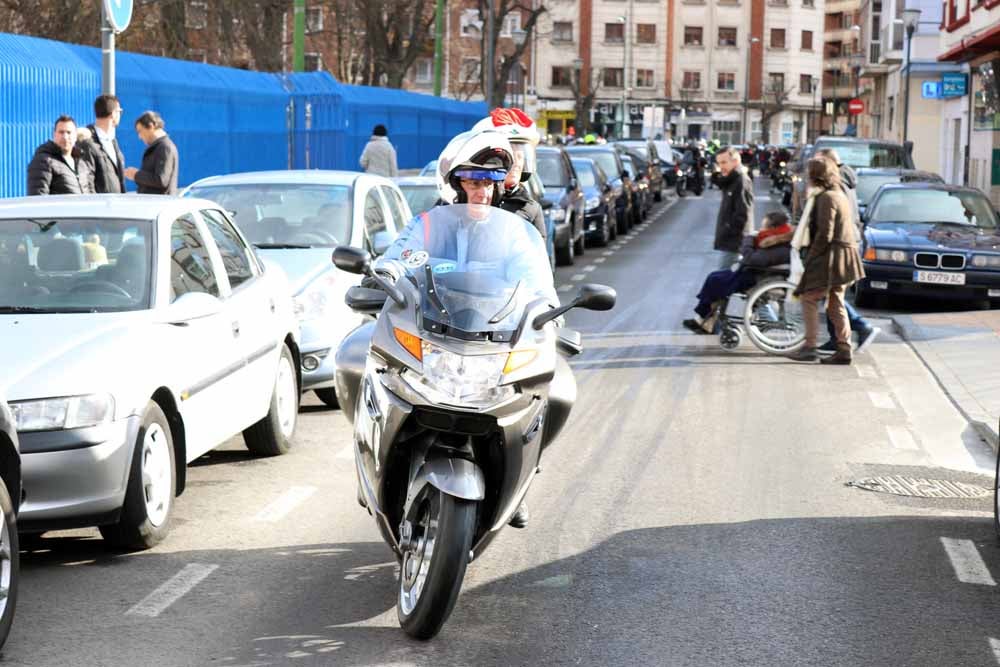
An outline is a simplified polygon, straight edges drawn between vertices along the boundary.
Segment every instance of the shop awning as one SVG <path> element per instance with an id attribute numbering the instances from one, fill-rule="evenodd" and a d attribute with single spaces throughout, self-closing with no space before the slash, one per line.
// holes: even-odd
<path id="1" fill-rule="evenodd" d="M 978 34 L 963 38 L 959 43 L 939 56 L 937 61 L 965 62 L 993 52 L 1000 52 L 1000 24 Z"/>

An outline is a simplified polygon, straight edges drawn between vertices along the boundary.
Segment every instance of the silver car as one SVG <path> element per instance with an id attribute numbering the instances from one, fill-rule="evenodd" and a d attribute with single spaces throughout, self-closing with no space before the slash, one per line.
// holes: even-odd
<path id="1" fill-rule="evenodd" d="M 397 185 L 388 179 L 358 172 L 313 170 L 293 170 L 243 173 L 205 178 L 191 185 L 183 194 L 215 201 L 234 215 L 237 224 L 261 256 L 280 265 L 289 277 L 301 330 L 301 363 L 302 391 L 312 390 L 327 406 L 336 407 L 334 352 L 345 335 L 358 325 L 361 318 L 344 304 L 346 292 L 357 280 L 335 268 L 331 261 L 332 250 L 339 245 L 351 245 L 377 255 L 389 246 L 411 217 L 410 208 Z"/>

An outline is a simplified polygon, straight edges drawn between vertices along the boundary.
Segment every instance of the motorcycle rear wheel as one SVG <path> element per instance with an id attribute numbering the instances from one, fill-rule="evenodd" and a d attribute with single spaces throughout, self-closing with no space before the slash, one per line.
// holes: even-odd
<path id="1" fill-rule="evenodd" d="M 399 576 L 399 593 L 397 599 L 397 615 L 400 625 L 407 634 L 417 639 L 427 640 L 437 635 L 455 605 L 465 573 L 475 529 L 476 504 L 443 493 L 429 486 L 415 521 L 409 547 L 404 550 Z"/>

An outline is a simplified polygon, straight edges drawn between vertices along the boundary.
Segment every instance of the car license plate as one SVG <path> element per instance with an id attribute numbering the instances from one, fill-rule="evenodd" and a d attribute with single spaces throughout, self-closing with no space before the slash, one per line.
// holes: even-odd
<path id="1" fill-rule="evenodd" d="M 965 274 L 958 272 L 947 272 L 925 271 L 914 271 L 914 282 L 947 285 L 965 285 Z"/>

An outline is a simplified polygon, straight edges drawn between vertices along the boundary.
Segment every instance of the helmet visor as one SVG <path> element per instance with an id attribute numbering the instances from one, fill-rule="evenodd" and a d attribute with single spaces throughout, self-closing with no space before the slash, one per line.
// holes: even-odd
<path id="1" fill-rule="evenodd" d="M 453 172 L 455 176 L 461 179 L 478 180 L 488 180 L 497 182 L 505 180 L 507 172 L 503 170 L 469 169 L 460 169 Z"/>
<path id="2" fill-rule="evenodd" d="M 525 181 L 530 175 L 536 171 L 536 150 L 534 145 L 530 143 L 511 143 L 515 167 L 520 165 L 521 171 L 521 182 Z"/>

